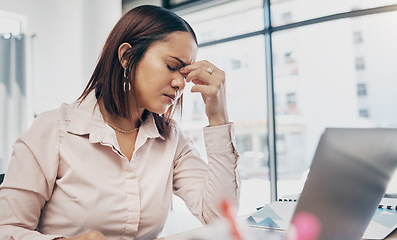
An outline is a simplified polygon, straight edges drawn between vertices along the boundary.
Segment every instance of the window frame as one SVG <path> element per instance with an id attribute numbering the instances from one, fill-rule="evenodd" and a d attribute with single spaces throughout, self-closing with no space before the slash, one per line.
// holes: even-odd
<path id="1" fill-rule="evenodd" d="M 246 33 L 212 41 L 200 43 L 199 48 L 215 45 L 252 37 L 259 35 L 264 35 L 265 42 L 266 74 L 267 96 L 268 116 L 268 134 L 267 139 L 269 154 L 269 173 L 271 201 L 277 201 L 278 197 L 277 184 L 277 156 L 276 145 L 275 108 L 274 77 L 273 70 L 274 66 L 273 61 L 272 34 L 278 32 L 311 25 L 348 18 L 353 18 L 375 14 L 397 11 L 397 4 L 393 4 L 385 6 L 362 9 L 352 9 L 351 11 L 338 13 L 291 23 L 287 23 L 282 25 L 272 27 L 271 16 L 271 0 L 263 0 L 264 22 L 264 29 L 252 32 Z M 185 2 L 183 6 L 173 6 L 176 7 L 190 7 L 194 5 L 198 5 L 204 2 L 212 2 L 207 0 L 198 2 L 194 0 Z M 178 10 L 180 9 L 171 7 L 170 10 Z M 162 1 L 166 3 L 170 1 Z"/>

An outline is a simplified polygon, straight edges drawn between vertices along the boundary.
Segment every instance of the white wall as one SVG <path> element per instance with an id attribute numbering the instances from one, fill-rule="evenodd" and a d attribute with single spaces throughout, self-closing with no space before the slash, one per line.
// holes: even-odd
<path id="1" fill-rule="evenodd" d="M 28 36 L 36 36 L 31 40 L 32 68 L 32 99 L 34 112 L 39 113 L 56 108 L 63 102 L 73 102 L 81 93 L 88 81 L 107 36 L 116 22 L 121 16 L 121 0 L 0 0 L 0 10 L 26 16 L 28 20 Z"/>
<path id="2" fill-rule="evenodd" d="M 121 16 L 122 8 L 121 0 L 0 0 L 0 17 L 14 18 L 19 20 L 22 24 L 22 33 L 27 35 L 27 100 L 26 129 L 30 126 L 36 114 L 59 107 L 63 102 L 70 103 L 79 98 L 91 75 L 106 39 L 114 25 Z M 11 156 L 12 145 L 20 133 L 15 133 L 5 144 L 6 154 Z M 6 157 L 5 161 L 0 162 L 0 172 L 7 170 L 9 158 Z"/>

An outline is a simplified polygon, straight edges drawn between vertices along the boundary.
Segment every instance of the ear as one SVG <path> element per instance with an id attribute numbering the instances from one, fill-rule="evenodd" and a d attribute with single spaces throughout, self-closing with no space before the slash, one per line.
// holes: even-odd
<path id="1" fill-rule="evenodd" d="M 119 60 L 121 64 L 123 67 L 123 68 L 127 67 L 128 61 L 128 59 L 122 58 L 125 52 L 130 49 L 132 48 L 130 44 L 128 43 L 122 43 L 119 48 L 118 50 L 118 54 Z"/>

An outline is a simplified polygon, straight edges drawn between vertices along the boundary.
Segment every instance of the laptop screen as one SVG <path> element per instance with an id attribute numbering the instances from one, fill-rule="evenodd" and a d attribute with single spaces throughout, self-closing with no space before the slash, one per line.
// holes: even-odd
<path id="1" fill-rule="evenodd" d="M 361 238 L 385 192 L 386 187 L 397 166 L 397 129 L 367 129 L 327 128 L 320 139 L 305 185 L 299 199 L 294 213 L 294 217 L 303 212 L 311 214 L 319 220 L 321 230 L 319 240 L 340 240 L 344 239 L 353 240 Z"/>

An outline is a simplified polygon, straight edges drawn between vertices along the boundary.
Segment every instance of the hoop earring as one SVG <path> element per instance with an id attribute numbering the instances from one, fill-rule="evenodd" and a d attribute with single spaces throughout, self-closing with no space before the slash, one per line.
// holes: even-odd
<path id="1" fill-rule="evenodd" d="M 124 93 L 125 92 L 129 92 L 131 90 L 131 86 L 130 82 L 124 81 L 123 86 Z M 128 85 L 128 89 L 127 87 Z"/>
<path id="2" fill-rule="evenodd" d="M 124 75 L 125 81 L 123 83 L 123 88 L 124 92 L 129 92 L 131 89 L 131 83 L 129 81 L 129 77 L 131 70 L 129 67 L 125 67 L 127 68 L 124 68 Z"/>
<path id="3" fill-rule="evenodd" d="M 131 71 L 129 70 L 132 70 L 128 67 L 127 67 L 125 68 L 124 69 L 124 78 L 127 78 L 128 80 Z"/>

